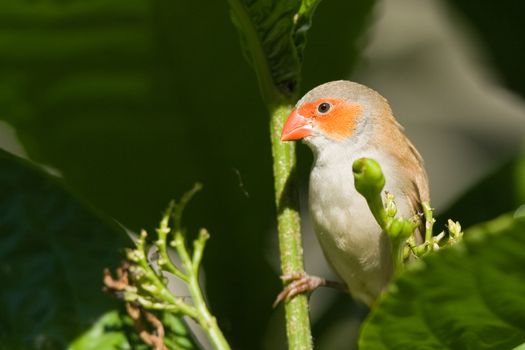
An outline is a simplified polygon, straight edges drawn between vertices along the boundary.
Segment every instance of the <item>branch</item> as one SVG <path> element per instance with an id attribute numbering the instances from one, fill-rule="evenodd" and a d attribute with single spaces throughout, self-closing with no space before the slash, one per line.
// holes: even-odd
<path id="1" fill-rule="evenodd" d="M 313 14 L 320 0 L 281 1 L 278 6 L 261 6 L 258 2 L 242 0 L 228 0 L 231 10 L 232 20 L 239 31 L 244 54 L 255 70 L 262 98 L 270 115 L 270 122 L 278 229 L 282 274 L 296 274 L 304 272 L 299 212 L 299 202 L 295 187 L 295 178 L 294 173 L 296 161 L 294 144 L 281 142 L 280 135 L 285 120 L 291 110 L 292 103 L 296 102 L 307 29 L 310 27 Z M 291 350 L 299 349 L 304 350 L 312 349 L 312 344 L 307 300 L 304 295 L 300 295 L 286 302 L 285 310 L 288 345 Z"/>
<path id="2" fill-rule="evenodd" d="M 295 143 L 280 141 L 280 134 L 286 118 L 292 109 L 289 105 L 282 105 L 272 111 L 271 118 L 271 134 L 275 191 L 276 196 L 277 218 L 281 263 L 282 275 L 304 272 L 302 242 L 301 238 L 299 208 L 294 172 L 296 164 Z M 285 302 L 285 312 L 288 343 L 289 349 L 312 349 L 312 345 L 307 297 L 303 295 L 299 295 Z"/>
<path id="3" fill-rule="evenodd" d="M 159 255 L 156 259 L 157 269 L 153 267 L 147 257 L 149 248 L 146 244 L 147 233 L 143 230 L 135 243 L 137 248 L 128 251 L 127 257 L 130 262 L 125 264 L 117 270 L 117 281 L 113 279 L 107 270 L 104 274 L 104 282 L 107 288 L 113 291 L 130 305 L 137 305 L 146 310 L 159 310 L 193 318 L 204 330 L 215 350 L 229 350 L 230 348 L 219 327 L 215 318 L 208 309 L 199 284 L 199 271 L 205 245 L 209 235 L 205 229 L 201 229 L 197 238 L 193 243 L 193 252 L 188 251 L 184 231 L 181 226 L 182 213 L 186 204 L 201 187 L 198 183 L 192 190 L 184 195 L 178 204 L 172 201 L 164 214 L 157 230 L 157 240 L 153 243 Z M 191 295 L 192 302 L 186 302 L 184 298 L 173 295 L 167 286 L 168 282 L 163 272 L 170 273 L 185 282 Z M 175 248 L 181 262 L 181 267 L 176 266 L 168 254 L 167 244 Z M 152 335 L 147 338 L 150 343 L 154 338 L 156 349 L 163 349 L 163 333 L 156 336 Z M 144 312 L 145 317 L 152 323 L 156 323 L 158 331 L 162 329 L 152 314 Z M 172 227 L 169 226 L 172 219 Z"/>

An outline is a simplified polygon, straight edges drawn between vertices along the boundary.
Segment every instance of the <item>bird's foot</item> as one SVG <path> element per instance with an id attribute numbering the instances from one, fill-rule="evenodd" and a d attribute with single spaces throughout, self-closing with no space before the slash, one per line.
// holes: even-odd
<path id="1" fill-rule="evenodd" d="M 281 276 L 282 281 L 288 284 L 279 294 L 273 304 L 274 309 L 281 301 L 288 300 L 298 295 L 304 293 L 310 293 L 319 287 L 324 286 L 332 286 L 333 284 L 337 284 L 337 282 L 328 281 L 323 278 L 315 276 L 311 276 L 304 272 L 298 272 Z"/>

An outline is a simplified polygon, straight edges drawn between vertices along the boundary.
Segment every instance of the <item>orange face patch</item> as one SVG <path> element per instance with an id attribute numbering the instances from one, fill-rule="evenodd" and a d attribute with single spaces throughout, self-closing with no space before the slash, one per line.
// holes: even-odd
<path id="1" fill-rule="evenodd" d="M 299 108 L 298 113 L 306 118 L 311 118 L 315 120 L 315 124 L 329 137 L 336 140 L 340 140 L 351 136 L 357 124 L 357 118 L 362 114 L 362 106 L 358 104 L 351 104 L 343 100 L 337 99 L 328 99 L 319 99 L 313 102 L 306 103 Z M 330 104 L 330 108 L 327 112 L 323 113 L 319 110 L 319 106 L 324 103 Z"/>

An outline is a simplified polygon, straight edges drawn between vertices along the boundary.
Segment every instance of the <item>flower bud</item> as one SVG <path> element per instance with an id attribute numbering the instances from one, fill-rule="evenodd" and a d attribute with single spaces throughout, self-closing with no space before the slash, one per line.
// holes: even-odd
<path id="1" fill-rule="evenodd" d="M 366 198 L 371 198 L 380 194 L 385 184 L 385 179 L 380 166 L 377 161 L 369 158 L 360 158 L 353 163 L 353 170 L 356 190 Z"/>

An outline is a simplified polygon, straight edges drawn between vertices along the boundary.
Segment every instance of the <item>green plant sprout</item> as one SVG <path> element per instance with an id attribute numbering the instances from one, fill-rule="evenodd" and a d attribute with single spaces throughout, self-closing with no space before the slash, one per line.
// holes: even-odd
<path id="1" fill-rule="evenodd" d="M 166 349 L 162 342 L 163 331 L 151 311 L 163 311 L 172 313 L 177 316 L 187 316 L 192 318 L 202 327 L 215 350 L 228 350 L 230 347 L 218 325 L 216 320 L 209 310 L 204 299 L 199 283 L 199 270 L 206 242 L 210 238 L 209 234 L 205 229 L 201 229 L 197 237 L 193 242 L 193 251 L 187 248 L 185 231 L 181 226 L 181 222 L 183 211 L 186 205 L 196 192 L 201 189 L 201 184 L 196 184 L 193 189 L 185 194 L 178 203 L 172 200 L 163 216 L 159 226 L 156 231 L 157 236 L 153 246 L 158 255 L 154 261 L 148 261 L 148 253 L 151 247 L 147 243 L 148 233 L 143 229 L 135 243 L 136 248 L 127 250 L 128 262 L 117 272 L 119 280 L 113 280 L 109 271 L 105 271 L 104 284 L 127 302 L 127 309 L 132 319 L 136 320 L 140 317 L 135 313 L 143 311 L 144 316 L 157 330 L 155 335 L 145 332 L 143 327 L 138 327 L 142 340 L 158 349 Z M 185 298 L 176 296 L 168 289 L 168 281 L 164 273 L 171 274 L 183 281 L 186 285 L 191 296 L 191 302 Z M 168 254 L 168 246 L 173 247 L 180 260 L 180 266 L 176 265 Z"/>
<path id="2" fill-rule="evenodd" d="M 394 196 L 390 193 L 385 193 L 385 204 L 382 197 L 385 184 L 385 177 L 378 162 L 369 158 L 360 158 L 353 163 L 353 170 L 356 190 L 365 198 L 372 213 L 377 222 L 391 240 L 394 271 L 396 275 L 403 271 L 405 264 L 409 261 L 411 256 L 419 258 L 431 252 L 436 251 L 445 246 L 454 244 L 462 240 L 463 234 L 460 223 L 448 219 L 448 239 L 444 241 L 445 231 L 434 236 L 433 229 L 434 222 L 433 211 L 428 202 L 422 202 L 423 216 L 425 220 L 424 231 L 424 242 L 417 245 L 414 233 L 420 225 L 418 217 L 408 218 L 396 218 L 397 210 Z"/>

